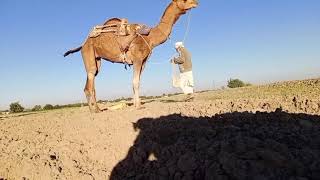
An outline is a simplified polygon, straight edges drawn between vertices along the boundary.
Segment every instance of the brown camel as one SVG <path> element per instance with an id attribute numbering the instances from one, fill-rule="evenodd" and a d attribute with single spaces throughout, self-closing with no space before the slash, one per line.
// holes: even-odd
<path id="1" fill-rule="evenodd" d="M 82 55 L 87 74 L 87 79 L 84 91 L 87 98 L 88 104 L 91 112 L 99 112 L 101 111 L 97 105 L 96 100 L 96 93 L 94 80 L 100 69 L 101 59 L 116 63 L 125 63 L 133 66 L 133 90 L 134 94 L 133 98 L 133 102 L 136 108 L 140 108 L 141 104 L 139 96 L 139 90 L 141 74 L 150 55 L 153 48 L 165 42 L 171 33 L 173 26 L 181 15 L 186 13 L 189 10 L 198 6 L 198 0 L 172 0 L 163 15 L 160 22 L 156 27 L 152 28 L 148 35 L 138 35 L 120 36 L 113 32 L 104 32 L 93 38 L 88 37 L 81 47 L 69 51 L 65 53 L 65 56 L 77 52 L 81 50 Z M 119 57 L 124 53 L 122 46 L 118 44 L 129 40 L 126 52 L 126 61 Z M 104 25 L 107 25 L 116 23 L 120 23 L 120 19 L 114 18 L 107 21 Z"/>

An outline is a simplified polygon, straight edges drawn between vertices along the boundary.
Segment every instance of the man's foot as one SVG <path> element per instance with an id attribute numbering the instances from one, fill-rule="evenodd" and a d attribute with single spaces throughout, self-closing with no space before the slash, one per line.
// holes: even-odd
<path id="1" fill-rule="evenodd" d="M 187 102 L 193 101 L 194 99 L 194 94 L 188 94 L 186 99 L 184 100 Z"/>

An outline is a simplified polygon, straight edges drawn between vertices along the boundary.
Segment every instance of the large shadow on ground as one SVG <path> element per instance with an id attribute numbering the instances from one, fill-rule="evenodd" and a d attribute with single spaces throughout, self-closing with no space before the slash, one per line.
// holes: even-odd
<path id="1" fill-rule="evenodd" d="M 306 114 L 290 114 L 279 111 L 271 113 L 233 113 L 200 118 L 186 117 L 176 114 L 153 119 L 140 119 L 133 127 L 139 131 L 139 135 L 130 149 L 126 158 L 117 164 L 112 171 L 111 180 L 126 179 L 152 179 L 157 180 L 176 179 L 208 179 L 226 180 L 241 179 L 250 179 L 265 180 L 270 179 L 295 180 L 320 179 L 320 117 Z"/>

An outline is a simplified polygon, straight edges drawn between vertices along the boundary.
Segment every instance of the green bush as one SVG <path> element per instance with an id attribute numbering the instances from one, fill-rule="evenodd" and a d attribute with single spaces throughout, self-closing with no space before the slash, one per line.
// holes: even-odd
<path id="1" fill-rule="evenodd" d="M 50 104 L 46 104 L 43 108 L 45 110 L 50 110 L 54 109 L 54 106 Z"/>
<path id="2" fill-rule="evenodd" d="M 52 108 L 55 109 L 59 109 L 63 107 L 59 105 L 58 105 L 56 105 Z"/>
<path id="3" fill-rule="evenodd" d="M 32 109 L 32 111 L 38 111 L 42 110 L 42 109 L 41 105 L 35 105 Z"/>
<path id="4" fill-rule="evenodd" d="M 20 102 L 13 102 L 15 103 L 11 103 L 10 106 L 10 112 L 15 113 L 23 112 L 24 111 L 24 107 L 23 107 L 18 103 Z"/>
<path id="5" fill-rule="evenodd" d="M 235 88 L 247 86 L 248 86 L 252 85 L 248 83 L 245 83 L 239 79 L 230 79 L 228 82 L 227 86 L 230 88 Z"/>

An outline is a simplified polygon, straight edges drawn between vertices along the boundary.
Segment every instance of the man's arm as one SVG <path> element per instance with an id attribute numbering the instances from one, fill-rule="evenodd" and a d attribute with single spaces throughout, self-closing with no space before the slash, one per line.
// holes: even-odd
<path id="1" fill-rule="evenodd" d="M 174 63 L 177 64 L 183 64 L 184 63 L 184 59 L 180 57 L 175 57 L 173 60 Z"/>
<path id="2" fill-rule="evenodd" d="M 182 51 L 179 53 L 179 57 L 175 57 L 173 60 L 175 64 L 183 64 L 185 61 L 185 55 Z"/>

